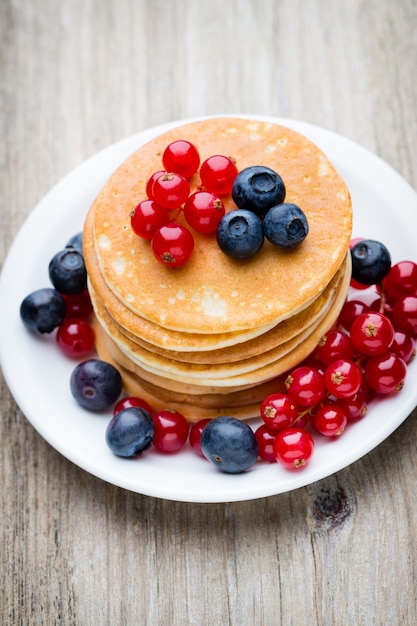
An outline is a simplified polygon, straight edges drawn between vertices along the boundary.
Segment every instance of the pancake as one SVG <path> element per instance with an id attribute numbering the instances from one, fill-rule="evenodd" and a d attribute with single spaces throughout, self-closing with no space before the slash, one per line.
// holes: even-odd
<path id="1" fill-rule="evenodd" d="M 344 259 L 350 238 L 352 218 L 350 196 L 345 183 L 324 154 L 308 139 L 289 128 L 265 122 L 236 118 L 214 118 L 187 124 L 163 134 L 137 150 L 117 169 L 96 199 L 91 210 L 94 234 L 94 247 L 101 273 L 109 289 L 123 306 L 137 316 L 161 327 L 186 333 L 219 334 L 249 331 L 277 323 L 297 313 L 313 302 L 329 283 Z M 172 270 L 154 260 L 148 241 L 138 238 L 130 228 L 130 212 L 146 195 L 146 182 L 153 172 L 161 169 L 161 155 L 168 143 L 177 139 L 186 139 L 197 145 L 202 161 L 215 153 L 235 156 L 239 170 L 254 164 L 270 166 L 282 176 L 287 190 L 286 201 L 298 204 L 306 214 L 309 224 L 309 233 L 302 245 L 290 251 L 279 249 L 266 241 L 261 251 L 249 261 L 236 261 L 223 254 L 217 245 L 215 238 L 194 233 L 195 245 L 194 253 L 186 266 Z M 198 189 L 202 182 L 196 173 L 190 181 L 192 190 Z M 230 196 L 223 199 L 227 211 L 235 207 Z"/>

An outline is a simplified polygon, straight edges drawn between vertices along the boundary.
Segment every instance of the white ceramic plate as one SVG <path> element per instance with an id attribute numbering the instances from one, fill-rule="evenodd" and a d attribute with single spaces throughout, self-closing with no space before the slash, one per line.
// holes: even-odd
<path id="1" fill-rule="evenodd" d="M 348 428 L 336 441 L 317 436 L 315 454 L 303 470 L 289 471 L 276 464 L 259 462 L 248 472 L 237 475 L 223 474 L 188 448 L 175 455 L 164 455 L 149 451 L 136 461 L 117 458 L 108 449 L 103 438 L 110 413 L 97 415 L 79 408 L 69 392 L 69 378 L 75 363 L 59 353 L 53 336 L 37 338 L 27 332 L 19 318 L 19 309 L 22 299 L 33 290 L 50 285 L 47 268 L 50 258 L 65 245 L 71 236 L 81 230 L 88 207 L 115 168 L 140 145 L 183 120 L 147 130 L 117 143 L 93 156 L 60 181 L 43 199 L 29 216 L 12 245 L 2 271 L 0 282 L 0 353 L 3 372 L 12 393 L 24 414 L 45 440 L 67 458 L 88 472 L 110 483 L 142 494 L 179 501 L 198 502 L 227 502 L 253 499 L 289 491 L 321 479 L 347 466 L 369 452 L 389 436 L 407 417 L 417 405 L 416 361 L 410 365 L 406 384 L 401 393 L 371 405 L 366 417 Z M 294 128 L 313 140 L 329 157 L 346 181 L 352 195 L 354 214 L 354 235 L 379 239 L 389 247 L 394 262 L 405 259 L 417 261 L 417 194 L 390 166 L 361 147 L 342 137 L 320 128 L 293 120 L 261 117 Z"/>

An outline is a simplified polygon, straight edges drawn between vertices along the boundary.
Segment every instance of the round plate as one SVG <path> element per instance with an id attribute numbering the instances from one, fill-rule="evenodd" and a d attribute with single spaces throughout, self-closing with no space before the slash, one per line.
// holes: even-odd
<path id="1" fill-rule="evenodd" d="M 81 409 L 70 395 L 69 378 L 76 363 L 60 354 L 56 346 L 54 336 L 34 336 L 25 329 L 19 317 L 20 303 L 27 294 L 39 288 L 49 286 L 48 264 L 53 255 L 65 246 L 70 237 L 80 231 L 89 206 L 108 178 L 118 165 L 143 143 L 172 127 L 193 120 L 181 120 L 144 131 L 110 146 L 82 164 L 63 179 L 47 194 L 29 216 L 12 245 L 4 265 L 0 281 L 0 353 L 3 372 L 11 391 L 22 411 L 45 440 L 67 458 L 88 472 L 108 482 L 134 492 L 172 500 L 194 502 L 227 502 L 253 499 L 290 491 L 328 476 L 357 460 L 386 439 L 407 417 L 417 405 L 417 387 L 410 382 L 416 378 L 417 360 L 411 364 L 405 386 L 401 393 L 371 404 L 366 417 L 348 427 L 342 437 L 332 440 L 317 436 L 315 453 L 307 466 L 301 470 L 289 471 L 278 465 L 259 461 L 250 471 L 235 476 L 222 473 L 187 447 L 177 454 L 167 456 L 150 450 L 137 459 L 122 459 L 113 455 L 105 445 L 104 434 L 111 412 L 98 415 Z M 406 259 L 417 261 L 417 236 L 415 227 L 417 212 L 417 194 L 394 170 L 379 158 L 345 138 L 312 125 L 292 120 L 262 116 L 258 119 L 280 123 L 299 131 L 316 143 L 328 156 L 344 178 L 351 192 L 354 212 L 354 236 L 370 237 L 384 242 L 390 250 L 393 262 Z"/>

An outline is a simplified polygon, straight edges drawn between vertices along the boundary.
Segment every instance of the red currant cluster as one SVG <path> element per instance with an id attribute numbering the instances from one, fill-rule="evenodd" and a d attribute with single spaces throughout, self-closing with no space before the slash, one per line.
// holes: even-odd
<path id="1" fill-rule="evenodd" d="M 343 307 L 336 326 L 323 337 L 312 356 L 304 363 L 288 374 L 285 382 L 286 392 L 271 395 L 264 400 L 261 406 L 261 417 L 264 423 L 256 430 L 260 458 L 270 461 L 278 461 L 291 468 L 304 466 L 314 451 L 314 432 L 329 437 L 338 437 L 342 434 L 349 423 L 364 416 L 373 397 L 399 392 L 403 387 L 408 365 L 416 354 L 415 341 L 417 334 L 417 264 L 410 261 L 402 261 L 393 266 L 382 283 L 376 290 L 377 297 L 368 304 L 357 297 L 346 302 Z M 353 286 L 357 289 L 368 288 L 355 282 Z"/>
<path id="2" fill-rule="evenodd" d="M 178 140 L 168 144 L 162 155 L 162 164 L 165 169 L 155 172 L 149 179 L 146 186 L 147 198 L 141 201 L 131 213 L 131 226 L 136 235 L 151 241 L 151 248 L 156 258 L 162 263 L 171 267 L 178 267 L 184 265 L 190 257 L 194 248 L 194 237 L 186 226 L 177 222 L 178 216 L 182 212 L 185 220 L 192 229 L 204 235 L 214 235 L 220 220 L 226 212 L 221 198 L 229 194 L 238 171 L 233 158 L 220 155 L 214 155 L 206 159 L 200 167 L 200 156 L 198 150 L 190 141 Z M 201 183 L 197 190 L 192 194 L 189 179 L 199 171 Z"/>

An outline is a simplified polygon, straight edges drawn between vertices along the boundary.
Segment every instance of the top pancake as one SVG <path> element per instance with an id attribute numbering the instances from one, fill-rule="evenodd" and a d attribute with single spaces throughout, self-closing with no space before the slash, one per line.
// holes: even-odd
<path id="1" fill-rule="evenodd" d="M 168 131 L 141 147 L 117 169 L 96 199 L 91 209 L 93 213 L 95 250 L 102 275 L 108 287 L 122 304 L 135 314 L 162 327 L 187 333 L 215 334 L 242 331 L 282 321 L 307 307 L 325 288 L 343 262 L 351 235 L 352 214 L 350 196 L 343 180 L 324 154 L 308 139 L 289 128 L 267 122 L 225 117 L 193 122 Z M 292 251 L 281 250 L 266 241 L 261 251 L 253 258 L 245 261 L 232 260 L 221 252 L 214 237 L 207 237 L 193 232 L 195 243 L 194 253 L 186 265 L 175 269 L 164 266 L 153 257 L 149 242 L 136 236 L 130 227 L 130 212 L 146 195 L 146 183 L 153 172 L 163 169 L 161 159 L 165 147 L 176 139 L 185 139 L 195 144 L 203 161 L 214 153 L 234 156 L 239 170 L 252 165 L 265 165 L 277 171 L 283 179 L 287 190 L 285 201 L 298 204 L 306 214 L 310 231 L 304 242 Z M 191 192 L 200 187 L 201 181 L 197 173 L 190 181 Z M 236 208 L 230 196 L 223 198 L 227 211 Z"/>

